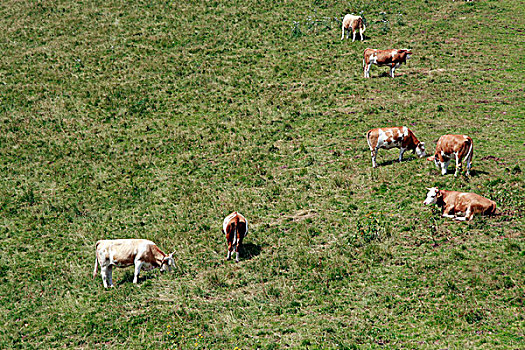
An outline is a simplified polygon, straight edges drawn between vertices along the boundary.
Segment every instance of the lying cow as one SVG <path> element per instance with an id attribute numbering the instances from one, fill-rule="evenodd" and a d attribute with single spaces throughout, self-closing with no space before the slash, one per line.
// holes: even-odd
<path id="1" fill-rule="evenodd" d="M 355 40 L 356 34 L 359 28 L 359 34 L 362 42 L 364 40 L 363 33 L 365 32 L 366 28 L 362 17 L 348 14 L 344 17 L 342 24 L 342 35 L 341 40 L 343 40 L 345 35 L 345 31 L 351 30 L 353 37 L 352 42 L 356 41 Z M 348 32 L 347 37 L 348 39 Z"/>
<path id="2" fill-rule="evenodd" d="M 231 260 L 232 251 L 235 246 L 236 257 L 235 261 L 239 263 L 239 249 L 242 244 L 243 239 L 247 236 L 248 232 L 248 221 L 244 216 L 237 212 L 233 212 L 226 217 L 223 222 L 223 226 L 222 231 L 226 236 L 228 247 L 227 260 Z"/>
<path id="3" fill-rule="evenodd" d="M 402 162 L 403 154 L 406 150 L 412 150 L 420 158 L 425 156 L 425 151 L 424 142 L 420 142 L 409 128 L 403 126 L 401 127 L 378 128 L 369 130 L 366 135 L 372 158 L 372 164 L 375 169 L 377 167 L 376 158 L 378 149 L 382 148 L 387 149 L 396 148 L 400 148 L 399 158 L 399 162 Z"/>
<path id="4" fill-rule="evenodd" d="M 458 176 L 462 169 L 462 163 L 464 158 L 466 161 L 466 175 L 469 176 L 473 154 L 473 141 L 468 135 L 444 135 L 439 138 L 434 156 L 427 158 L 427 160 L 431 161 L 433 160 L 438 168 L 441 168 L 442 175 L 446 175 L 448 166 L 452 156 L 454 156 L 456 161 L 456 168 L 454 176 Z"/>
<path id="5" fill-rule="evenodd" d="M 374 64 L 380 66 L 386 65 L 390 67 L 390 75 L 393 79 L 395 69 L 399 67 L 402 63 L 406 63 L 406 60 L 409 59 L 412 52 L 408 49 L 396 49 L 380 50 L 367 48 L 364 52 L 363 64 L 364 74 L 365 79 L 370 77 L 369 72 L 371 65 Z"/>
<path id="6" fill-rule="evenodd" d="M 439 190 L 437 187 L 428 188 L 427 197 L 423 203 L 424 205 L 437 204 L 442 210 L 442 216 L 445 217 L 460 221 L 471 221 L 475 213 L 479 213 L 483 215 L 491 215 L 496 214 L 496 203 L 491 200 L 474 193 L 466 193 L 454 191 Z"/>
<path id="7" fill-rule="evenodd" d="M 167 255 L 160 250 L 153 242 L 143 239 L 119 239 L 115 240 L 99 240 L 96 244 L 96 257 L 93 275 L 94 278 L 97 273 L 98 263 L 101 267 L 101 272 L 104 288 L 113 287 L 112 278 L 112 266 L 123 267 L 134 265 L 135 269 L 133 283 L 137 283 L 139 274 L 142 267 L 149 269 L 160 267 L 161 272 L 167 269 L 171 271 L 171 267 L 174 263 L 173 257 L 173 253 Z"/>

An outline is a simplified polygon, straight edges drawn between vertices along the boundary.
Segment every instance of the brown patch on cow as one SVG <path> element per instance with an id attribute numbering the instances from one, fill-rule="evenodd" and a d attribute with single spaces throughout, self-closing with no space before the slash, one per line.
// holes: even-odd
<path id="1" fill-rule="evenodd" d="M 448 159 L 452 154 L 456 153 L 460 164 L 464 157 L 468 155 L 471 150 L 471 146 L 474 144 L 471 138 L 465 135 L 444 135 L 439 138 L 436 148 L 435 157 L 441 162 L 445 161 L 445 157 Z M 442 152 L 446 154 L 444 158 Z"/>

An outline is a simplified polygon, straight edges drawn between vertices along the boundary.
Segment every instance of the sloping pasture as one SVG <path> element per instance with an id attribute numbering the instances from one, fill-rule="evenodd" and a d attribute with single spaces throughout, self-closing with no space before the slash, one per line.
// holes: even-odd
<path id="1" fill-rule="evenodd" d="M 525 131 L 523 54 L 525 9 L 522 1 L 318 1 L 119 1 L 5 0 L 0 5 L 0 276 L 1 348 L 245 349 L 452 348 L 521 348 L 524 343 L 525 272 L 524 211 Z M 441 176 L 433 164 L 406 152 L 406 161 L 397 164 L 397 151 L 379 151 L 379 169 L 372 169 L 364 132 L 374 127 L 408 125 L 431 153 L 440 134 L 465 133 L 475 139 L 472 177 Z M 143 272 L 138 286 L 132 284 L 132 269 L 114 270 L 115 289 L 104 291 L 100 277 L 92 278 L 95 242 L 100 238 L 151 238 L 166 252 L 176 251 L 175 273 Z M 471 224 L 441 219 L 436 208 L 422 207 L 428 186 L 479 193 L 496 201 L 502 215 L 490 218 L 476 216 Z M 251 221 L 240 264 L 224 261 L 226 246 L 220 230 L 223 217 L 237 209 Z M 386 67 L 372 67 L 370 80 L 362 77 L 362 53 L 365 48 L 411 48 L 415 55 L 389 79 Z M 365 42 L 340 41 L 340 21 L 345 12 L 363 13 L 367 23 Z"/>

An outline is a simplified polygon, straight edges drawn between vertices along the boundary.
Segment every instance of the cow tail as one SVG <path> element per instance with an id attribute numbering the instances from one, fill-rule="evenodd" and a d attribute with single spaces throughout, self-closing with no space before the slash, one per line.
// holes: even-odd
<path id="1" fill-rule="evenodd" d="M 369 135 L 371 131 L 368 131 L 366 135 L 367 142 L 369 146 L 370 151 L 371 150 L 373 149 L 370 142 Z"/>
<path id="2" fill-rule="evenodd" d="M 93 278 L 95 278 L 97 274 L 98 264 L 98 251 L 96 248 L 95 255 L 95 261 L 93 274 Z M 98 241 L 97 244 L 96 246 L 98 246 Z"/>
<path id="3" fill-rule="evenodd" d="M 237 243 L 238 239 L 238 230 L 239 218 L 237 213 L 235 216 L 235 219 L 232 231 L 234 235 L 233 242 L 234 247 Z"/>

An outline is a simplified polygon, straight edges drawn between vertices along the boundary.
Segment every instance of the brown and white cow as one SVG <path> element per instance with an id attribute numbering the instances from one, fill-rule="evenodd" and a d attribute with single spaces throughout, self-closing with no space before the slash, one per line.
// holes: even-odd
<path id="1" fill-rule="evenodd" d="M 475 213 L 479 213 L 483 215 L 491 215 L 496 214 L 496 203 L 491 200 L 474 193 L 466 193 L 454 191 L 439 190 L 437 187 L 428 188 L 427 197 L 423 203 L 424 205 L 437 204 L 442 210 L 442 216 L 445 217 L 460 221 L 471 221 Z"/>
<path id="2" fill-rule="evenodd" d="M 248 221 L 244 216 L 237 212 L 233 212 L 226 217 L 223 222 L 223 226 L 222 231 L 226 236 L 228 247 L 227 260 L 230 260 L 234 246 L 235 246 L 236 257 L 235 261 L 239 263 L 239 249 L 242 244 L 243 239 L 247 236 L 248 232 Z"/>
<path id="3" fill-rule="evenodd" d="M 345 31 L 351 30 L 353 38 L 352 41 L 354 43 L 356 35 L 358 28 L 359 30 L 359 34 L 362 42 L 364 40 L 363 33 L 365 32 L 366 28 L 362 17 L 349 14 L 346 14 L 343 19 L 342 26 L 342 33 L 341 40 L 344 40 Z M 348 39 L 348 32 L 347 37 Z"/>
<path id="4" fill-rule="evenodd" d="M 369 71 L 372 64 L 380 66 L 386 65 L 390 67 L 390 75 L 393 79 L 395 69 L 399 67 L 402 63 L 406 63 L 406 60 L 409 59 L 412 54 L 411 50 L 407 49 L 392 49 L 382 50 L 366 48 L 364 51 L 363 66 L 365 79 L 370 77 Z"/>
<path id="5" fill-rule="evenodd" d="M 464 158 L 467 162 L 466 167 L 466 175 L 468 176 L 470 173 L 471 164 L 473 155 L 473 141 L 468 135 L 443 135 L 438 140 L 434 156 L 427 158 L 430 161 L 434 161 L 437 167 L 441 169 L 442 175 L 446 175 L 448 166 L 453 155 L 456 161 L 456 170 L 454 176 L 458 176 L 462 169 L 462 163 Z"/>
<path id="6" fill-rule="evenodd" d="M 403 154 L 406 150 L 412 150 L 420 158 L 425 156 L 425 151 L 424 142 L 420 142 L 409 128 L 402 126 L 398 127 L 378 128 L 369 130 L 366 135 L 372 158 L 372 164 L 375 169 L 377 167 L 376 158 L 378 149 L 382 148 L 387 149 L 396 148 L 400 148 L 399 158 L 399 162 L 402 162 Z"/>
<path id="7" fill-rule="evenodd" d="M 142 267 L 149 270 L 155 268 L 160 267 L 161 271 L 165 271 L 167 269 L 171 271 L 171 267 L 174 263 L 173 257 L 173 253 L 168 255 L 163 252 L 151 241 L 143 239 L 118 239 L 114 240 L 99 240 L 96 244 L 96 256 L 93 277 L 96 277 L 98 264 L 101 266 L 101 272 L 104 288 L 113 287 L 112 278 L 112 267 L 126 267 L 134 265 L 135 269 L 133 283 L 137 283 L 139 274 Z"/>

